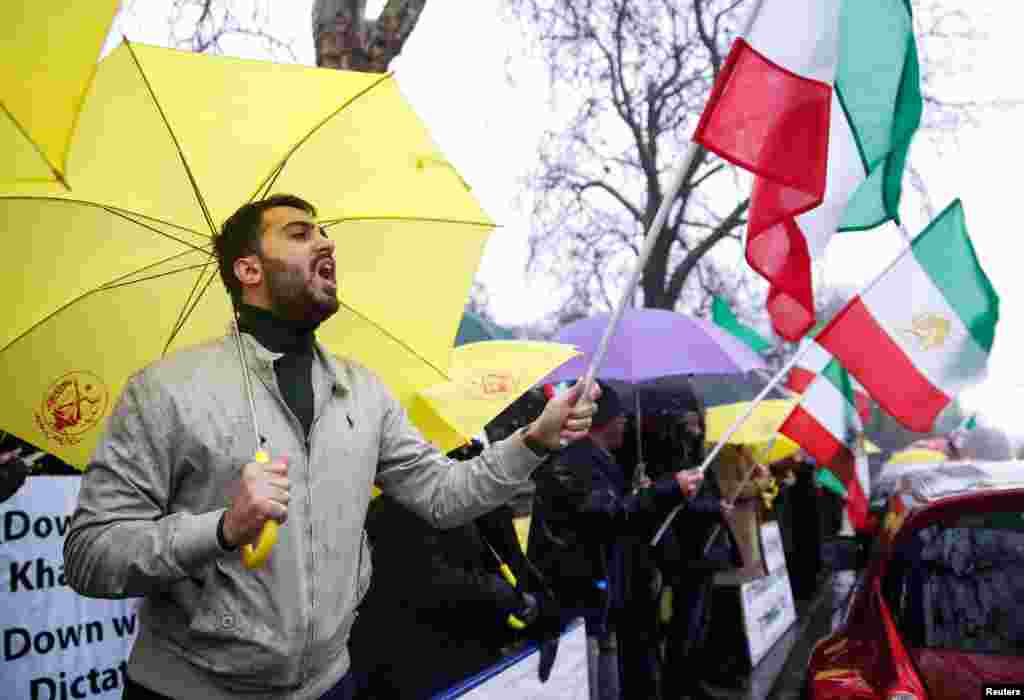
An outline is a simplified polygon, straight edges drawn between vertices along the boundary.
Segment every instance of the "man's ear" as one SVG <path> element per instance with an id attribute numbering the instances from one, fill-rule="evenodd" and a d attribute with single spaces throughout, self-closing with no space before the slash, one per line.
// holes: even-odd
<path id="1" fill-rule="evenodd" d="M 262 281 L 262 265 L 260 259 L 255 254 L 238 258 L 234 263 L 233 269 L 243 288 L 254 287 L 259 285 Z"/>

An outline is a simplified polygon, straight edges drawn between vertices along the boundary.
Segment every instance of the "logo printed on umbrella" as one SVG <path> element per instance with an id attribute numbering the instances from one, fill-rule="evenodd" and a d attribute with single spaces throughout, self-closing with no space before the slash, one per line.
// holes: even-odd
<path id="1" fill-rule="evenodd" d="M 86 371 L 72 371 L 61 376 L 50 385 L 44 395 L 40 410 L 35 413 L 35 420 L 41 431 L 51 440 L 63 446 L 75 445 L 82 441 L 84 434 L 100 423 L 107 409 L 109 401 L 109 389 L 98 376 Z"/>
<path id="2" fill-rule="evenodd" d="M 949 335 L 952 327 L 950 320 L 937 313 L 923 313 L 914 318 L 910 328 L 903 331 L 907 335 L 913 336 L 918 342 L 920 350 L 928 350 L 941 347 Z"/>
<path id="3" fill-rule="evenodd" d="M 490 400 L 499 398 L 503 396 L 519 392 L 519 388 L 521 383 L 519 377 L 507 372 L 490 372 L 481 375 L 469 377 L 464 384 L 467 398 Z"/>

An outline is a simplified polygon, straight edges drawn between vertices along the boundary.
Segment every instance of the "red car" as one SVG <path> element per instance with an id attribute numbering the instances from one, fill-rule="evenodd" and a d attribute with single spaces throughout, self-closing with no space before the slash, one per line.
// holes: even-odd
<path id="1" fill-rule="evenodd" d="M 1024 462 L 965 462 L 934 465 L 901 474 L 871 538 L 838 538 L 827 558 L 836 559 L 837 553 L 855 560 L 844 568 L 864 567 L 850 598 L 844 621 L 835 632 L 817 643 L 808 666 L 805 690 L 811 700 L 853 699 L 908 700 L 974 700 L 984 697 L 985 685 L 1024 684 Z"/>

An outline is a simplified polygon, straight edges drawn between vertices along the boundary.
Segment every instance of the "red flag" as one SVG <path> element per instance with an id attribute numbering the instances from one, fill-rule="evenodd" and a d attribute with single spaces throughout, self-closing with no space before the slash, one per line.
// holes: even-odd
<path id="1" fill-rule="evenodd" d="M 829 84 L 794 73 L 764 57 L 742 39 L 737 39 L 718 77 L 693 139 L 718 155 L 756 174 L 747 233 L 746 257 L 750 266 L 769 281 L 768 308 L 776 334 L 796 341 L 814 325 L 814 315 L 810 255 L 807 242 L 794 217 L 821 205 L 825 192 L 832 88 Z"/>

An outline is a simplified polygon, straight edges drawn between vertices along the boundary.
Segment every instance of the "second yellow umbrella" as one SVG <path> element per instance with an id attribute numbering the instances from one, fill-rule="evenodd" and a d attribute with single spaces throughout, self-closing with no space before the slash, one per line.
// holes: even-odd
<path id="1" fill-rule="evenodd" d="M 479 434 L 488 423 L 542 378 L 579 353 L 573 346 L 555 343 L 505 340 L 496 340 L 465 344 L 454 349 L 449 373 L 452 379 L 420 391 L 410 410 L 410 417 L 445 453 L 466 442 L 471 436 Z"/>
<path id="2" fill-rule="evenodd" d="M 740 427 L 728 440 L 728 444 L 745 445 L 753 448 L 755 458 L 764 463 L 771 463 L 793 455 L 800 449 L 798 445 L 787 437 L 778 433 L 778 429 L 795 405 L 794 401 L 779 399 L 762 401 Z M 746 413 L 750 406 L 750 402 L 741 402 L 709 408 L 706 413 L 706 439 L 710 442 L 718 442 L 735 422 Z"/>
<path id="3" fill-rule="evenodd" d="M 754 449 L 754 455 L 759 461 L 768 464 L 784 459 L 793 455 L 800 449 L 799 445 L 788 437 L 777 432 L 779 428 L 796 404 L 793 400 L 776 399 L 762 401 L 755 409 L 753 413 L 729 439 L 728 443 L 747 445 Z M 741 402 L 708 408 L 706 416 L 708 442 L 717 442 L 740 417 L 744 415 L 750 406 L 750 402 Z M 865 448 L 868 454 L 879 453 L 880 449 L 873 442 L 865 440 Z"/>
<path id="4" fill-rule="evenodd" d="M 944 453 L 936 450 L 925 448 L 913 448 L 894 453 L 887 462 L 887 464 L 916 464 L 945 462 L 950 458 Z"/>

